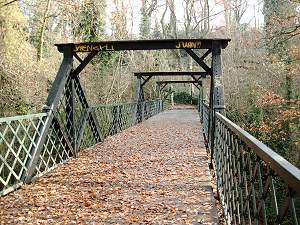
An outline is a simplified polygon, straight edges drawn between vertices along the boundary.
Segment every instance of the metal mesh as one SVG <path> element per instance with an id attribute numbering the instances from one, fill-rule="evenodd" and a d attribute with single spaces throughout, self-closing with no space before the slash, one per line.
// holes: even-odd
<path id="1" fill-rule="evenodd" d="M 90 126 L 83 126 L 85 127 L 84 130 L 82 139 L 80 143 L 77 143 L 79 147 L 79 149 L 82 149 L 90 147 L 96 144 L 97 143 L 94 137 L 93 132 Z M 89 117 L 88 120 L 90 119 Z"/>
<path id="2" fill-rule="evenodd" d="M 144 112 L 144 118 L 147 119 L 159 113 L 159 101 L 155 100 L 151 101 L 149 101 L 145 102 L 144 107 L 145 107 Z"/>
<path id="3" fill-rule="evenodd" d="M 228 224 L 299 224 L 300 218 L 300 170 L 242 129 L 222 115 L 216 112 L 215 133 L 213 159 L 215 171 L 217 179 L 217 187 L 224 210 L 226 219 Z M 204 133 L 208 136 L 209 108 L 205 103 L 200 108 L 200 114 L 203 119 Z"/>
<path id="4" fill-rule="evenodd" d="M 208 137 L 208 131 L 209 115 L 209 106 L 205 104 L 200 104 L 200 111 L 201 121 L 203 124 L 204 134 L 205 132 L 206 137 Z"/>
<path id="5" fill-rule="evenodd" d="M 295 203 L 299 200 L 300 192 L 300 171 L 284 159 L 233 123 L 220 114 L 216 113 L 216 132 L 214 160 L 216 167 L 218 188 L 222 197 L 222 201 L 224 205 L 227 218 L 234 224 L 249 224 L 253 223 L 276 224 L 298 224 L 300 214 L 295 209 L 300 207 Z M 281 172 L 287 168 L 287 175 Z M 291 184 L 292 177 L 296 178 Z M 287 165 L 285 169 L 283 165 Z M 298 173 L 298 181 L 297 179 L 297 171 Z"/>
<path id="6" fill-rule="evenodd" d="M 0 118 L 0 193 L 2 194 L 6 192 L 11 187 L 16 186 L 21 183 L 23 177 L 27 171 L 27 166 L 28 162 L 32 157 L 33 151 L 36 147 L 35 141 L 41 134 L 39 128 L 44 125 L 47 114 L 43 113 L 31 115 L 21 116 L 5 118 Z"/>
<path id="7" fill-rule="evenodd" d="M 94 108 L 98 120 L 101 125 L 101 130 L 103 137 L 107 137 L 107 136 L 115 134 L 131 126 L 136 124 L 138 120 L 137 116 L 137 111 L 138 107 L 137 103 L 125 103 L 127 104 L 109 105 L 101 105 Z M 143 110 L 144 108 L 142 118 L 147 119 L 157 114 L 162 110 L 160 107 L 160 100 L 154 100 L 152 101 L 147 101 L 141 103 Z"/>
<path id="8" fill-rule="evenodd" d="M 80 101 L 83 101 L 82 96 L 77 94 L 78 92 L 78 84 L 70 79 L 69 78 L 63 90 L 62 96 L 59 102 L 57 107 L 56 116 L 63 128 L 64 132 L 72 139 L 74 139 L 74 138 L 79 131 L 80 124 L 83 122 L 82 120 L 85 112 L 83 103 L 82 105 Z M 75 130 L 71 130 L 74 129 L 75 127 Z"/>
<path id="9" fill-rule="evenodd" d="M 73 155 L 70 148 L 67 145 L 65 137 L 63 135 L 59 129 L 56 129 L 54 123 L 53 123 L 50 128 L 48 132 L 47 137 L 39 158 L 36 168 L 35 177 L 40 176 L 52 169 L 59 164 L 66 162 Z"/>
<path id="10" fill-rule="evenodd" d="M 58 105 L 56 112 L 52 115 L 54 117 L 46 134 L 42 134 L 42 130 L 46 125 L 46 120 L 50 118 L 50 113 L 44 113 L 6 118 L 0 118 L 0 195 L 5 194 L 15 189 L 25 181 L 29 167 L 37 148 L 37 141 L 42 135 L 46 135 L 46 139 L 42 146 L 37 162 L 34 166 L 34 172 L 33 177 L 38 177 L 52 169 L 58 165 L 65 162 L 74 155 L 72 146 L 76 145 L 78 149 L 86 148 L 92 146 L 97 143 L 94 133 L 95 128 L 93 114 L 95 113 L 99 123 L 103 137 L 115 134 L 137 123 L 137 103 L 129 103 L 114 105 L 104 105 L 96 107 L 87 108 L 81 93 L 80 87 L 75 84 L 71 85 L 70 81 L 68 81 Z M 154 101 L 144 102 L 145 110 L 144 118 L 148 118 L 162 111 L 161 100 Z"/>

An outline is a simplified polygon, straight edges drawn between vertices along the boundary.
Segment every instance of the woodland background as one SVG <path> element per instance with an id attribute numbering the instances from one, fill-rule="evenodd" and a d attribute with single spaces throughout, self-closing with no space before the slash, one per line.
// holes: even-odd
<path id="1" fill-rule="evenodd" d="M 136 8 L 132 0 L 0 0 L 0 117 L 39 112 L 42 108 L 62 58 L 54 46 L 55 43 L 89 41 L 135 39 L 198 38 L 231 38 L 228 48 L 223 51 L 224 77 L 226 98 L 227 116 L 300 168 L 300 4 L 298 0 L 263 0 L 259 2 L 263 7 L 263 23 L 259 23 L 257 17 L 253 14 L 252 23 L 242 22 L 248 7 L 252 7 L 244 0 L 141 0 L 141 8 Z M 153 71 L 198 70 L 197 66 L 183 51 L 173 51 L 107 52 L 99 54 L 83 73 L 81 77 L 92 105 L 134 101 L 136 96 L 136 81 L 131 72 L 136 71 Z M 191 86 L 173 86 L 174 93 L 198 94 Z M 155 80 L 152 80 L 146 89 L 147 99 L 155 98 Z M 178 17 L 178 1 L 183 9 L 183 15 Z M 215 13 L 214 7 L 222 8 L 220 12 Z M 133 15 L 139 11 L 139 19 Z M 216 24 L 216 18 L 221 22 Z M 133 28 L 138 26 L 138 32 Z"/>

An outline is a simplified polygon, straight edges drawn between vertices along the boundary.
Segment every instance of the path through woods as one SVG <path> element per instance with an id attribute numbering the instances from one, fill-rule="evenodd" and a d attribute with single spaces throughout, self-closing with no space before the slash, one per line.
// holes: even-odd
<path id="1" fill-rule="evenodd" d="M 146 121 L 123 132 L 108 138 L 103 143 L 80 152 L 79 156 L 70 160 L 67 164 L 61 166 L 29 185 L 24 186 L 20 189 L 0 199 L 0 224 L 7 224 L 218 224 L 218 218 L 211 186 L 211 178 L 198 115 L 196 110 L 181 109 L 179 110 L 170 110 L 153 117 Z"/>

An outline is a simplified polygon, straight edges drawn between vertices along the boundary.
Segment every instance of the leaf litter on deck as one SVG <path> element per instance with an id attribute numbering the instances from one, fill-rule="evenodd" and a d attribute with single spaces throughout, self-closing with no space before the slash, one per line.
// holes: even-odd
<path id="1" fill-rule="evenodd" d="M 204 145 L 198 116 L 195 110 L 171 110 L 156 116 L 107 139 L 94 147 L 81 151 L 78 157 L 72 159 L 66 164 L 60 166 L 31 184 L 23 186 L 20 190 L 14 192 L 0 199 L 0 224 L 7 224 L 204 224 L 218 224 L 218 217 L 211 186 L 211 178 L 208 166 L 207 155 Z"/>

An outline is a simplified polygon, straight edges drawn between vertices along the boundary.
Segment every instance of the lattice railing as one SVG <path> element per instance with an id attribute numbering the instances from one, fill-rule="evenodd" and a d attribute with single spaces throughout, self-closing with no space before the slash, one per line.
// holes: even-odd
<path id="1" fill-rule="evenodd" d="M 30 150 L 35 145 L 34 141 L 36 136 L 39 135 L 38 129 L 40 124 L 44 124 L 44 118 L 48 115 L 43 113 L 44 114 L 37 114 L 33 115 L 4 118 L 0 118 L 0 185 L 0 190 L 3 190 L 15 185 L 21 181 L 23 175 L 27 168 L 26 163 L 27 159 L 32 157 Z"/>
<path id="2" fill-rule="evenodd" d="M 228 224 L 299 224 L 300 218 L 300 170 L 294 166 L 282 157 L 248 133 L 225 117 L 219 113 L 215 113 L 215 135 L 214 143 L 213 160 L 217 181 L 217 187 L 224 210 L 226 218 Z M 208 110 L 203 110 L 207 112 L 199 114 L 207 119 L 203 119 L 204 127 L 208 127 L 208 117 L 203 114 L 207 114 Z M 208 135 L 208 130 L 204 128 L 206 135 Z M 201 107 L 208 109 L 206 104 Z"/>
<path id="3" fill-rule="evenodd" d="M 199 110 L 201 121 L 201 123 L 203 124 L 204 134 L 207 136 L 204 138 L 208 138 L 208 133 L 209 125 L 208 127 L 209 121 L 209 107 L 208 105 L 204 103 L 205 104 L 201 103 L 203 104 L 199 104 Z"/>
<path id="4" fill-rule="evenodd" d="M 137 108 L 137 104 L 135 103 L 128 103 L 126 104 L 106 105 L 102 105 L 95 107 L 94 108 L 96 114 L 99 122 L 101 125 L 101 131 L 103 136 L 106 137 L 117 133 L 131 126 L 136 124 L 137 120 L 136 118 Z"/>
<path id="5" fill-rule="evenodd" d="M 33 157 L 37 145 L 36 141 L 42 134 L 42 129 L 48 116 L 47 113 L 41 113 L 30 115 L 5 118 L 0 118 L 0 195 L 4 194 L 13 190 L 23 183 L 29 164 Z M 54 122 L 48 132 L 45 143 L 42 149 L 40 157 L 37 164 L 36 164 L 34 176 L 36 177 L 48 171 L 58 164 L 66 161 L 72 154 L 68 149 L 59 130 L 54 128 L 55 124 Z"/>
<path id="6" fill-rule="evenodd" d="M 103 136 L 104 137 L 115 134 L 137 123 L 137 103 L 129 103 L 113 105 L 104 105 L 88 108 L 77 108 L 76 101 L 81 101 L 76 97 L 72 107 L 74 110 L 73 115 L 69 115 L 65 110 L 70 102 L 67 98 L 68 94 L 64 93 L 58 105 L 56 113 L 46 134 L 43 133 L 47 122 L 52 115 L 49 113 L 45 113 L 5 118 L 0 118 L 0 196 L 14 190 L 25 182 L 27 178 L 27 173 L 32 163 L 37 150 L 39 140 L 42 135 L 46 135 L 44 143 L 33 169 L 33 174 L 32 178 L 36 178 L 47 172 L 60 164 L 65 162 L 71 157 L 75 155 L 74 151 L 69 140 L 78 145 L 78 150 L 89 147 L 97 143 L 90 123 L 91 117 L 91 112 L 95 113 Z M 160 99 L 155 101 L 144 102 L 145 108 L 145 119 L 157 114 L 163 110 Z M 69 139 L 66 135 L 72 135 L 72 131 L 75 133 L 74 139 Z M 76 132 L 70 130 L 69 123 L 75 124 L 72 129 Z"/>

